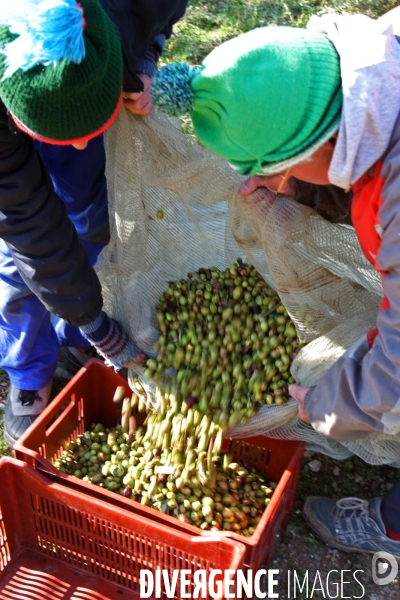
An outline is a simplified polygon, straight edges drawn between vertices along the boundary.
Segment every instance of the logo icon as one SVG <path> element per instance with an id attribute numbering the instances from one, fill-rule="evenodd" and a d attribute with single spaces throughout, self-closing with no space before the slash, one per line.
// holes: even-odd
<path id="1" fill-rule="evenodd" d="M 394 581 L 397 576 L 399 570 L 397 561 L 394 556 L 389 553 L 383 551 L 379 551 L 374 554 L 372 558 L 372 578 L 375 584 L 382 586 L 387 585 Z"/>

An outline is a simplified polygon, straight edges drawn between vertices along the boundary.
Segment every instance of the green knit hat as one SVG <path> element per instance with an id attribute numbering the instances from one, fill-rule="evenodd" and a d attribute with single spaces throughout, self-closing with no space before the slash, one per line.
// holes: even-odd
<path id="1" fill-rule="evenodd" d="M 229 161 L 242 174 L 271 174 L 279 172 L 307 158 L 337 130 L 341 114 L 342 94 L 339 57 L 331 41 L 322 34 L 305 29 L 285 27 L 265 27 L 248 32 L 226 42 L 210 53 L 199 69 L 183 64 L 167 65 L 153 78 L 151 93 L 153 102 L 166 112 L 176 115 L 189 111 L 197 136 L 201 143 Z"/>
<path id="2" fill-rule="evenodd" d="M 11 0 L 6 7 L 2 7 L 0 15 L 0 97 L 20 127 L 34 137 L 48 142 L 63 144 L 85 140 L 103 131 L 117 114 L 122 95 L 123 71 L 122 51 L 119 35 L 114 25 L 102 8 L 97 0 L 36 0 Z"/>

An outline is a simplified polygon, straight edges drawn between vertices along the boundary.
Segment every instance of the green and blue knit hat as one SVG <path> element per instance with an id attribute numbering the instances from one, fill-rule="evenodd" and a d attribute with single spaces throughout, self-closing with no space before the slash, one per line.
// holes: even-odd
<path id="1" fill-rule="evenodd" d="M 97 0 L 57 0 L 13 0 L 2 6 L 0 16 L 0 97 L 19 127 L 33 137 L 50 143 L 68 144 L 89 139 L 105 130 L 116 116 L 122 99 L 123 65 L 121 44 L 117 30 Z"/>
<path id="2" fill-rule="evenodd" d="M 189 111 L 199 142 L 225 158 L 242 174 L 274 174 L 305 160 L 337 131 L 341 115 L 342 94 L 339 57 L 331 41 L 322 34 L 305 29 L 285 27 L 264 27 L 248 32 L 226 42 L 211 52 L 198 69 L 186 64 L 165 65 L 153 79 L 151 90 L 152 102 L 169 114 L 178 115 Z"/>

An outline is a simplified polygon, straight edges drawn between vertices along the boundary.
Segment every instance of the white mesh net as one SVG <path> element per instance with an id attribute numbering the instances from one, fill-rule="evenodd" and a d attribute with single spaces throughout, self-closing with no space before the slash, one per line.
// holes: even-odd
<path id="1" fill-rule="evenodd" d="M 118 118 L 106 135 L 107 171 L 112 239 L 100 256 L 97 269 L 102 285 L 106 311 L 120 321 L 147 354 L 154 355 L 153 346 L 159 335 L 155 307 L 168 282 L 177 280 L 202 267 L 215 266 L 224 269 L 240 256 L 253 264 L 271 286 L 276 289 L 296 326 L 301 340 L 309 343 L 300 352 L 292 366 L 292 372 L 298 384 L 314 385 L 324 372 L 360 337 L 375 326 L 377 310 L 382 296 L 380 276 L 364 258 L 352 227 L 330 224 L 315 214 L 314 210 L 261 189 L 246 201 L 237 192 L 243 178 L 233 172 L 227 163 L 202 147 L 191 138 L 181 132 L 179 121 L 154 111 L 150 117 L 135 117 L 123 109 Z M 259 434 L 306 441 L 310 447 L 340 460 L 353 453 L 372 464 L 388 463 L 400 467 L 400 437 L 374 433 L 364 440 L 341 443 L 326 438 L 298 419 L 296 402 L 292 399 L 284 406 L 262 406 L 252 419 L 230 431 L 231 437 L 244 437 Z M 157 405 L 156 386 L 144 381 L 150 405 Z M 129 373 L 140 377 L 140 369 Z"/>

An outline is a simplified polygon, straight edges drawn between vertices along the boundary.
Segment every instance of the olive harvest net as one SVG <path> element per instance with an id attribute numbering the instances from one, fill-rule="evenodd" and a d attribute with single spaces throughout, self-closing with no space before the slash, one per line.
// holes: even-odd
<path id="1" fill-rule="evenodd" d="M 111 241 L 101 254 L 96 267 L 102 284 L 106 312 L 121 322 L 142 350 L 150 356 L 154 356 L 154 344 L 159 336 L 155 306 L 169 282 L 188 277 L 186 273 L 214 265 L 223 270 L 239 257 L 253 264 L 270 286 L 275 288 L 295 325 L 301 341 L 308 343 L 300 351 L 292 365 L 291 372 L 300 385 L 313 385 L 348 348 L 375 325 L 377 312 L 382 296 L 381 278 L 364 258 L 352 226 L 329 224 L 311 209 L 283 196 L 276 196 L 263 188 L 245 200 L 237 191 L 244 178 L 233 171 L 226 161 L 216 156 L 181 131 L 180 121 L 155 111 L 148 117 L 135 117 L 123 108 L 105 137 L 111 233 Z M 372 464 L 390 464 L 400 467 L 400 437 L 375 433 L 362 440 L 341 443 L 324 437 L 298 418 L 297 403 L 291 398 L 284 406 L 266 405 L 259 407 L 254 417 L 229 431 L 230 436 L 242 438 L 258 434 L 305 441 L 310 449 L 319 451 L 338 459 L 344 459 L 353 454 Z M 143 381 L 141 368 L 132 367 L 129 377 L 138 376 L 145 387 L 148 405 L 157 405 L 157 386 L 150 381 Z"/>

